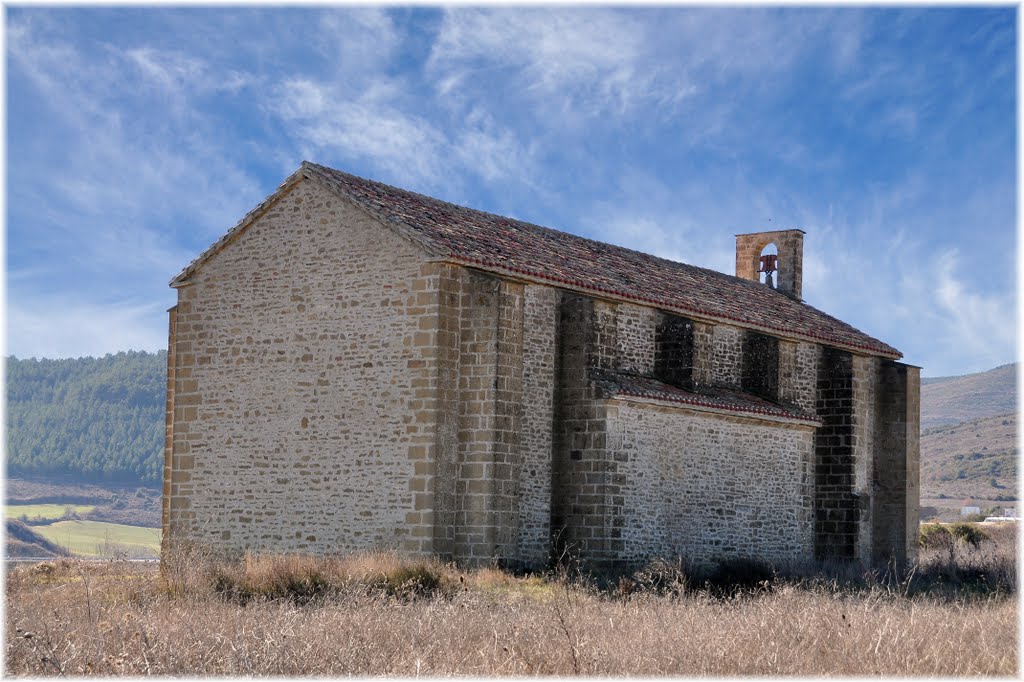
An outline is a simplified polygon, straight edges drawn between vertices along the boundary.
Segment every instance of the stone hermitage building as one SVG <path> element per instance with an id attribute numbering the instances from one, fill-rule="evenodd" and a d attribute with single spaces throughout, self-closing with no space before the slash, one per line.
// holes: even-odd
<path id="1" fill-rule="evenodd" d="M 170 282 L 179 295 L 170 315 L 163 521 L 164 551 L 193 542 L 222 551 L 341 553 L 381 548 L 472 564 L 497 560 L 513 566 L 544 566 L 554 552 L 568 551 L 592 566 L 631 566 L 661 555 L 702 563 L 742 557 L 778 562 L 833 558 L 873 563 L 914 558 L 918 526 L 919 368 L 897 362 L 902 353 L 801 301 L 803 231 L 788 230 L 736 236 L 736 277 L 459 206 L 306 162 L 279 188 Z M 759 282 L 758 269 L 767 244 L 777 249 L 777 286 Z"/>

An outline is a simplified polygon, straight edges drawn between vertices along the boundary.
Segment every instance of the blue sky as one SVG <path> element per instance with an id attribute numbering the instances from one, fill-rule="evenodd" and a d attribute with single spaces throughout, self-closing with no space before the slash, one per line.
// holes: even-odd
<path id="1" fill-rule="evenodd" d="M 452 201 L 732 273 L 735 233 L 796 227 L 805 229 L 804 299 L 899 348 L 929 376 L 980 371 L 1015 359 L 1016 146 L 1016 9 L 773 8 L 538 9 L 10 8 L 6 10 L 7 144 L 7 352 L 22 357 L 64 357 L 166 347 L 166 310 L 176 299 L 167 281 L 307 159 Z"/>

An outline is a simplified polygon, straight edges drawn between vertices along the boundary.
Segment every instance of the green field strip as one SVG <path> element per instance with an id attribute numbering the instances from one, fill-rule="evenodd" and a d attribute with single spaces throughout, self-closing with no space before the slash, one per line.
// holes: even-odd
<path id="1" fill-rule="evenodd" d="M 95 557 L 110 557 L 126 554 L 131 558 L 158 557 L 159 553 L 161 531 L 157 528 L 150 528 L 95 521 L 60 521 L 49 525 L 33 527 L 33 530 L 55 544 L 77 555 Z"/>
<path id="2" fill-rule="evenodd" d="M 59 519 L 65 515 L 66 509 L 78 514 L 85 514 L 95 509 L 95 505 L 61 504 L 28 504 L 26 505 L 5 505 L 5 518 L 20 519 L 23 515 L 29 520 L 40 520 Z"/>

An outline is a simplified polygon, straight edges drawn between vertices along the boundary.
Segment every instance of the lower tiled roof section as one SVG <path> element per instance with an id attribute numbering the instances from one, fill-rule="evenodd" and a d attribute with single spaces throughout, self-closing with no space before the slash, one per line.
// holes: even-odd
<path id="1" fill-rule="evenodd" d="M 781 405 L 742 391 L 718 387 L 703 387 L 694 391 L 688 391 L 647 376 L 593 369 L 591 373 L 591 379 L 597 388 L 610 397 L 627 396 L 678 403 L 684 406 L 702 407 L 733 412 L 742 415 L 779 418 L 796 421 L 815 426 L 821 424 L 816 417 L 794 407 Z"/>

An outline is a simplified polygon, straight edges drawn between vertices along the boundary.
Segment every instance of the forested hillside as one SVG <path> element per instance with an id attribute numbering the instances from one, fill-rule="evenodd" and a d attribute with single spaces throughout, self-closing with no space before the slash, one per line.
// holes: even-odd
<path id="1" fill-rule="evenodd" d="M 8 476 L 70 476 L 83 481 L 155 485 L 161 480 L 165 400 L 166 352 L 153 353 L 130 351 L 99 358 L 45 360 L 7 358 L 7 454 Z"/>

